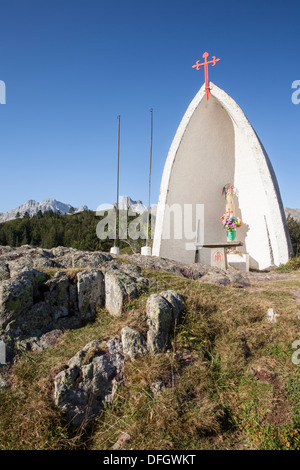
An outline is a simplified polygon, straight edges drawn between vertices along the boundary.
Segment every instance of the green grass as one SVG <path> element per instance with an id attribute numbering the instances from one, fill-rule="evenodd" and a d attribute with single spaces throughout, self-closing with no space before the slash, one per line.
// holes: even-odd
<path id="1" fill-rule="evenodd" d="M 300 256 L 298 256 L 290 259 L 287 263 L 276 268 L 275 271 L 285 273 L 287 273 L 300 270 Z"/>
<path id="2" fill-rule="evenodd" d="M 128 304 L 119 318 L 112 317 L 102 308 L 95 321 L 77 330 L 66 331 L 58 345 L 40 353 L 27 353 L 15 364 L 9 389 L 0 392 L 0 449 L 111 449 L 120 434 L 126 431 L 133 437 L 129 448 L 158 450 L 235 449 L 300 449 L 299 435 L 300 411 L 299 366 L 292 363 L 292 342 L 299 337 L 299 321 L 295 318 L 299 307 L 292 292 L 300 287 L 300 277 L 289 280 L 264 283 L 247 289 L 241 289 L 203 284 L 168 273 L 143 270 L 150 280 L 149 290 Z M 149 355 L 134 362 L 126 362 L 125 383 L 119 389 L 115 401 L 97 418 L 93 427 L 88 433 L 75 430 L 66 425 L 62 416 L 53 405 L 53 378 L 68 360 L 89 341 L 98 338 L 104 340 L 119 333 L 123 326 L 129 325 L 145 334 L 147 330 L 145 309 L 148 296 L 166 289 L 176 289 L 185 299 L 186 309 L 174 333 L 171 348 L 167 354 Z M 264 370 L 277 379 L 265 381 L 254 376 L 250 370 Z M 276 324 L 269 323 L 265 317 L 268 308 L 273 308 L 280 316 Z M 160 379 L 168 385 L 158 393 L 154 393 L 153 384 Z M 190 354 L 191 364 L 185 364 L 182 353 Z"/>

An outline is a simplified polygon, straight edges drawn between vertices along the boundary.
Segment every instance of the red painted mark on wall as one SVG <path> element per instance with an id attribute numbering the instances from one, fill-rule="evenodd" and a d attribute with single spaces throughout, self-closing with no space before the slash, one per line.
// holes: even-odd
<path id="1" fill-rule="evenodd" d="M 218 249 L 213 255 L 214 262 L 219 263 L 221 263 L 223 260 L 223 256 L 222 251 L 221 253 Z"/>

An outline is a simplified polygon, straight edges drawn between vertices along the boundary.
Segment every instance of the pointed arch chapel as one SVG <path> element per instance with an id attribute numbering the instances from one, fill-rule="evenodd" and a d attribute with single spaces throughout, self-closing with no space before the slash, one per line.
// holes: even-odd
<path id="1" fill-rule="evenodd" d="M 236 214 L 242 221 L 242 227 L 237 230 L 237 240 L 243 242 L 242 251 L 249 254 L 250 268 L 264 269 L 287 262 L 292 253 L 292 249 L 283 206 L 275 174 L 269 159 L 258 137 L 241 109 L 233 99 L 210 81 L 210 96 L 206 101 L 204 84 L 190 104 L 178 128 L 167 157 L 163 173 L 157 210 L 155 231 L 153 243 L 153 255 L 187 263 L 193 263 L 195 259 L 197 228 L 201 225 L 204 232 L 204 243 L 218 243 L 226 240 L 226 234 L 220 219 L 225 211 L 225 203 L 222 189 L 227 183 L 231 183 L 238 189 L 238 196 L 235 200 Z M 184 225 L 184 215 L 173 223 L 173 209 L 180 207 L 183 215 L 187 207 L 191 208 L 193 216 L 191 234 Z M 195 209 L 197 205 L 203 205 L 204 210 L 200 216 Z"/>

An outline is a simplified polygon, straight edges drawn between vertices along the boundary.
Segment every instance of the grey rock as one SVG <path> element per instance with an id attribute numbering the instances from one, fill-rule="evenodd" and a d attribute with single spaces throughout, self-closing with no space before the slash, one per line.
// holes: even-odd
<path id="1" fill-rule="evenodd" d="M 229 285 L 231 282 L 229 276 L 224 272 L 226 271 L 220 272 L 216 272 L 212 271 L 207 273 L 201 278 L 201 282 L 205 283 L 209 283 L 218 285 L 225 286 Z"/>
<path id="2" fill-rule="evenodd" d="M 36 344 L 35 348 L 40 351 L 45 349 L 52 348 L 57 345 L 63 333 L 61 330 L 54 329 L 44 334 L 40 337 L 36 343 Z"/>
<path id="3" fill-rule="evenodd" d="M 4 263 L 5 262 L 0 261 L 0 281 L 9 279 L 10 277 L 10 272 L 8 264 Z"/>
<path id="4" fill-rule="evenodd" d="M 17 248 L 6 247 L 0 246 L 0 261 L 8 265 L 10 272 L 10 277 L 15 277 L 24 270 L 37 269 L 57 268 L 64 269 L 74 268 L 95 267 L 102 266 L 113 259 L 110 254 L 101 252 L 90 252 L 77 250 L 72 248 L 62 247 L 57 247 L 50 250 L 48 249 L 36 248 L 29 245 L 25 245 Z"/>
<path id="5" fill-rule="evenodd" d="M 18 338 L 18 341 L 26 340 L 27 337 L 39 337 L 51 329 L 55 329 L 55 323 L 60 319 L 69 315 L 69 278 L 63 273 L 57 273 L 54 279 L 48 279 L 49 276 L 38 270 L 33 269 L 18 274 L 16 278 L 2 283 L 0 290 L 0 324 L 10 338 Z"/>
<path id="6" fill-rule="evenodd" d="M 90 267 L 90 268 L 103 266 L 108 261 L 112 260 L 112 256 L 111 255 L 107 253 L 97 252 L 91 253 L 93 252 L 77 252 L 72 255 L 72 264 L 74 268 L 81 268 Z"/>
<path id="7" fill-rule="evenodd" d="M 6 246 L 0 245 L 0 256 L 4 255 L 4 256 L 8 254 L 8 253 L 13 251 L 13 248 L 9 246 Z"/>
<path id="8" fill-rule="evenodd" d="M 119 258 L 131 263 L 135 263 L 139 266 L 158 271 L 170 272 L 182 277 L 208 283 L 225 286 L 232 285 L 235 287 L 246 287 L 250 285 L 249 277 L 249 273 L 238 272 L 232 268 L 225 271 L 215 267 L 198 263 L 182 263 L 164 258 L 149 256 L 145 256 L 138 254 L 132 255 L 120 255 Z"/>
<path id="9" fill-rule="evenodd" d="M 175 326 L 178 322 L 180 315 L 183 311 L 185 307 L 184 300 L 182 296 L 175 291 L 173 290 L 168 290 L 160 293 L 159 295 L 165 298 L 170 304 L 172 308 L 173 320 L 173 326 Z"/>
<path id="10" fill-rule="evenodd" d="M 0 327 L 4 328 L 8 323 L 15 319 L 26 309 L 32 306 L 33 302 L 33 285 L 31 281 L 27 278 L 21 278 L 17 280 L 12 280 L 4 281 L 0 287 Z"/>
<path id="11" fill-rule="evenodd" d="M 66 276 L 64 272 L 58 272 L 53 278 L 45 283 L 45 287 L 47 290 L 44 294 L 44 299 L 50 307 L 52 313 L 52 317 L 54 321 L 69 315 L 70 293 L 70 281 L 68 276 Z"/>
<path id="12" fill-rule="evenodd" d="M 145 288 L 148 284 L 148 280 L 141 275 L 141 269 L 136 266 L 126 265 L 120 267 L 115 265 L 106 271 L 105 276 L 105 306 L 109 313 L 114 316 L 120 316 L 121 314 L 124 303 L 138 296 Z"/>
<path id="13" fill-rule="evenodd" d="M 133 362 L 138 356 L 142 356 L 148 353 L 145 339 L 142 334 L 138 331 L 126 326 L 121 331 L 121 337 L 123 349 L 124 354 L 127 354 Z"/>
<path id="14" fill-rule="evenodd" d="M 25 270 L 18 274 L 16 278 L 15 277 L 16 281 L 25 279 L 30 281 L 32 283 L 33 291 L 33 296 L 38 296 L 39 294 L 39 288 L 49 277 L 47 274 L 42 271 L 32 268 L 34 269 Z"/>
<path id="15" fill-rule="evenodd" d="M 166 350 L 170 343 L 171 335 L 173 335 L 175 327 L 179 319 L 179 317 L 185 307 L 183 297 L 173 290 L 162 291 L 160 294 L 154 294 L 149 297 L 147 301 L 146 307 L 147 321 L 149 328 L 147 335 L 147 345 L 150 351 L 156 353 L 162 352 Z"/>
<path id="16" fill-rule="evenodd" d="M 104 277 L 101 271 L 96 269 L 92 269 L 84 271 L 78 273 L 77 278 L 78 306 L 79 312 L 82 318 L 86 319 L 95 318 L 97 308 L 103 306 L 105 302 L 105 298 Z"/>
<path id="17" fill-rule="evenodd" d="M 15 348 L 17 353 L 18 352 L 31 351 L 35 351 L 40 352 L 45 349 L 52 348 L 58 343 L 63 333 L 61 330 L 52 330 L 44 334 L 39 337 L 35 336 L 24 339 L 16 342 Z"/>
<path id="18" fill-rule="evenodd" d="M 127 300 L 127 295 L 126 290 L 124 286 L 116 275 L 112 273 L 105 273 L 105 306 L 109 313 L 114 316 L 120 316 L 122 312 L 123 303 Z"/>
<path id="19" fill-rule="evenodd" d="M 157 294 L 153 294 L 148 298 L 146 306 L 147 322 L 149 327 L 147 335 L 147 345 L 149 350 L 154 353 L 164 352 L 168 346 L 170 341 L 171 328 L 173 323 L 173 314 L 171 305 L 165 298 Z"/>
<path id="20" fill-rule="evenodd" d="M 51 257 L 51 253 L 46 251 L 39 248 L 35 248 L 26 245 L 16 249 L 12 252 L 0 256 L 1 260 L 7 262 L 9 266 L 11 277 L 15 277 L 23 271 L 25 270 L 50 268 L 54 266 L 55 264 Z"/>
<path id="21" fill-rule="evenodd" d="M 10 336 L 12 338 L 22 338 L 30 336 L 40 336 L 47 330 L 49 326 L 52 322 L 52 311 L 50 305 L 44 302 L 40 302 L 35 304 L 29 309 L 24 311 L 12 322 L 7 326 L 6 331 Z"/>
<path id="22" fill-rule="evenodd" d="M 67 368 L 59 373 L 54 380 L 55 389 L 54 394 L 54 401 L 57 407 L 64 413 L 67 420 L 77 426 L 89 424 L 93 419 L 102 410 L 104 402 L 111 402 L 115 394 L 123 374 L 124 360 L 121 343 L 117 337 L 107 342 L 107 346 L 104 349 L 100 340 L 95 340 L 90 342 L 69 361 Z"/>

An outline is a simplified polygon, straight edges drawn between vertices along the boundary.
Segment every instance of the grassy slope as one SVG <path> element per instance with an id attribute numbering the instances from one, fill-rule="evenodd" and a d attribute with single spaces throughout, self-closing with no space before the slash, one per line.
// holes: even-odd
<path id="1" fill-rule="evenodd" d="M 292 363 L 292 342 L 299 338 L 300 329 L 296 314 L 300 307 L 293 296 L 293 292 L 300 289 L 300 270 L 297 278 L 286 281 L 257 283 L 247 290 L 204 284 L 165 273 L 143 271 L 151 280 L 149 291 L 126 306 L 121 318 L 112 318 L 103 310 L 99 311 L 96 321 L 80 329 L 65 332 L 60 343 L 53 349 L 25 355 L 15 364 L 10 389 L 0 392 L 0 449 L 110 449 L 122 431 L 132 434 L 131 449 L 190 449 L 300 449 L 300 384 L 300 366 Z M 96 421 L 88 435 L 83 430 L 75 431 L 66 426 L 57 410 L 52 406 L 53 377 L 68 360 L 89 341 L 96 338 L 104 339 L 116 335 L 125 324 L 146 332 L 145 304 L 150 293 L 158 293 L 167 288 L 176 290 L 184 296 L 187 308 L 176 330 L 172 347 L 167 355 L 148 356 L 126 364 L 125 383 L 119 389 L 116 399 Z M 280 316 L 276 325 L 265 320 L 267 308 L 273 308 Z M 159 377 L 168 385 L 159 394 L 153 393 L 151 386 Z"/>

